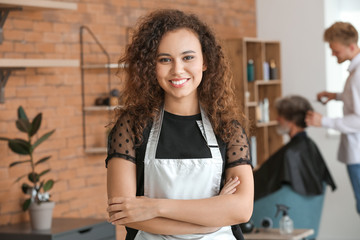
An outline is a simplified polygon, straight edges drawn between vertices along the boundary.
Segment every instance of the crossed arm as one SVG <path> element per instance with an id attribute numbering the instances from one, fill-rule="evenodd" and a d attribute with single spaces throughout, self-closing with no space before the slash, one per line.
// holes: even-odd
<path id="1" fill-rule="evenodd" d="M 230 168 L 226 171 L 226 179 L 228 179 L 228 183 L 219 196 L 204 199 L 188 200 L 160 199 L 154 199 L 143 197 L 136 197 L 136 165 L 129 161 L 114 158 L 108 162 L 107 182 L 109 205 L 108 209 L 109 215 L 109 221 L 113 223 L 156 234 L 179 234 L 206 233 L 214 231 L 220 227 L 246 222 L 251 217 L 253 205 L 253 179 L 252 170 L 249 165 L 241 165 L 236 167 Z"/>

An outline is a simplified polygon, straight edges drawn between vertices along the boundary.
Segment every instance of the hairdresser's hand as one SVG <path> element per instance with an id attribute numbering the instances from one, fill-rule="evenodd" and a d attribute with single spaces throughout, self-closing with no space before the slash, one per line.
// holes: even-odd
<path id="1" fill-rule="evenodd" d="M 326 92 L 328 91 L 324 91 L 317 94 L 317 100 L 323 104 L 325 104 L 331 100 L 337 99 L 336 98 L 336 93 Z"/>
<path id="2" fill-rule="evenodd" d="M 220 195 L 228 195 L 232 194 L 236 192 L 236 188 L 240 183 L 239 179 L 237 178 L 239 177 L 235 177 L 234 179 L 231 178 L 227 180 L 226 184 L 223 187 L 219 194 Z"/>
<path id="3" fill-rule="evenodd" d="M 322 115 L 319 113 L 311 111 L 308 111 L 306 116 L 305 121 L 307 125 L 308 126 L 312 126 L 321 127 L 322 125 Z"/>
<path id="4" fill-rule="evenodd" d="M 108 222 L 119 225 L 124 225 L 128 223 L 143 221 L 151 219 L 157 217 L 157 209 L 156 200 L 154 199 L 143 197 L 116 197 L 108 199 L 108 205 L 107 212 L 109 213 L 109 217 Z"/>

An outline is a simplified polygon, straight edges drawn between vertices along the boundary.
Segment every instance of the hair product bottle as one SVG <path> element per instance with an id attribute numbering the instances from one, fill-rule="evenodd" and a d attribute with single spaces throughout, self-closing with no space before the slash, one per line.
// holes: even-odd
<path id="1" fill-rule="evenodd" d="M 280 234 L 291 234 L 293 231 L 293 221 L 288 215 L 289 206 L 288 208 L 287 206 L 280 204 L 276 204 L 277 208 L 277 212 L 275 216 L 276 216 L 280 213 L 278 212 L 282 212 L 282 216 L 279 223 L 279 228 Z"/>

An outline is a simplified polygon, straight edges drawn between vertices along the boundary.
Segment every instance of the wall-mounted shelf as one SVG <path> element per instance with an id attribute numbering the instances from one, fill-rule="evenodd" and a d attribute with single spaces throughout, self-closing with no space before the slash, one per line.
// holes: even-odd
<path id="1" fill-rule="evenodd" d="M 37 0 L 0 0 L 0 45 L 3 41 L 3 28 L 6 20 L 10 11 L 33 10 L 77 10 L 77 4 L 75 3 L 65 2 L 61 1 Z"/>
<path id="2" fill-rule="evenodd" d="M 107 148 L 105 147 L 86 147 L 84 151 L 86 152 L 84 153 L 91 154 L 103 154 L 107 152 Z"/>
<path id="3" fill-rule="evenodd" d="M 80 65 L 80 61 L 76 59 L 8 59 L 4 58 L 6 59 L 0 59 L 0 68 L 25 68 L 50 67 L 79 67 Z"/>
<path id="4" fill-rule="evenodd" d="M 83 69 L 112 69 L 125 68 L 125 64 L 111 63 L 109 64 L 85 64 L 80 67 Z"/>
<path id="5" fill-rule="evenodd" d="M 7 8 L 20 7 L 24 10 L 34 10 L 41 9 L 60 10 L 77 10 L 77 4 L 75 3 L 61 1 L 39 0 L 0 0 L 0 8 Z"/>
<path id="6" fill-rule="evenodd" d="M 117 107 L 115 106 L 86 106 L 88 107 L 84 107 L 84 111 L 89 112 L 105 111 L 110 111 L 115 109 Z"/>
<path id="7" fill-rule="evenodd" d="M 4 94 L 5 90 L 5 86 L 12 72 L 18 70 L 23 70 L 26 68 L 33 68 L 56 67 L 79 67 L 80 65 L 79 60 L 73 59 L 0 59 L 0 103 L 5 103 Z"/>

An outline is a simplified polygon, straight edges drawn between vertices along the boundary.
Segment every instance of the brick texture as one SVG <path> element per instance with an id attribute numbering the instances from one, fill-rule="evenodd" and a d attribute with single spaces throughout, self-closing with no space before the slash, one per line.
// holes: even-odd
<path id="1" fill-rule="evenodd" d="M 52 198 L 56 203 L 54 217 L 85 217 L 106 218 L 106 170 L 104 164 L 105 154 L 91 155 L 85 153 L 83 147 L 81 80 L 81 72 L 79 68 L 30 68 L 13 72 L 5 88 L 5 103 L 0 105 L 0 137 L 24 137 L 16 128 L 14 123 L 17 117 L 16 108 L 22 104 L 31 120 L 39 112 L 43 112 L 43 121 L 38 137 L 52 129 L 57 129 L 54 135 L 35 150 L 35 158 L 51 155 L 51 159 L 42 168 L 50 167 L 51 171 L 45 178 L 55 178 L 56 183 L 51 191 Z M 4 40 L 0 47 L 0 58 L 33 58 L 80 59 L 79 29 L 81 25 L 86 25 L 93 31 L 110 55 L 111 63 L 117 61 L 128 41 L 127 30 L 135 25 L 139 17 L 159 7 L 177 9 L 194 12 L 212 27 L 220 39 L 247 37 L 256 37 L 255 0 L 121 0 L 65 0 L 78 3 L 78 11 L 58 10 L 43 10 L 11 12 L 4 26 Z M 17 177 L 26 173 L 30 168 L 22 164 L 9 169 L 9 164 L 16 160 L 27 160 L 10 151 L 6 143 L 0 140 L 0 225 L 4 225 L 29 220 L 28 213 L 21 212 L 21 204 L 25 196 L 20 190 L 21 183 L 14 183 Z M 106 126 L 111 116 L 107 112 L 87 113 L 86 123 L 87 141 L 88 146 L 106 145 Z M 106 70 L 88 70 L 85 75 L 85 105 L 92 105 L 95 99 L 109 92 Z M 86 32 L 84 38 L 85 62 L 105 63 L 106 59 Z M 121 89 L 121 82 L 115 71 L 111 72 L 111 87 Z M 118 227 L 117 239 L 123 239 L 124 232 L 122 227 Z"/>

